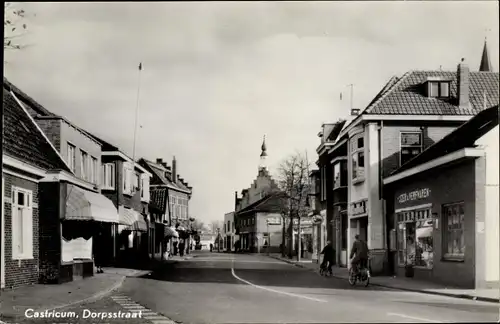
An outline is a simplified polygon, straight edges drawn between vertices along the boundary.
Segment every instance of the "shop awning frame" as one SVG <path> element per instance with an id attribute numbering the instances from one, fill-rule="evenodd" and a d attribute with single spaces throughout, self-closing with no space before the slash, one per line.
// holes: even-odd
<path id="1" fill-rule="evenodd" d="M 138 212 L 133 209 L 120 206 L 119 211 L 119 223 L 126 226 L 122 229 L 124 230 L 134 231 L 147 232 L 148 228 L 147 224 L 142 214 Z"/>
<path id="2" fill-rule="evenodd" d="M 103 195 L 98 193 L 82 189 L 74 185 L 68 184 L 67 186 L 66 209 L 66 213 L 61 218 L 65 220 L 92 221 L 114 223 L 119 223 L 119 217 L 118 212 L 112 201 Z"/>

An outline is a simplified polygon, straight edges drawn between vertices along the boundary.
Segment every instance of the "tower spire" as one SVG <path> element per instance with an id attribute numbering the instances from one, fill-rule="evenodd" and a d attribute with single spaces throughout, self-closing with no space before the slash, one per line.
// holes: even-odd
<path id="1" fill-rule="evenodd" d="M 479 69 L 480 72 L 492 72 L 492 69 L 491 64 L 489 58 L 487 46 L 487 40 L 485 36 L 485 38 L 483 50 L 481 61 Z"/>
<path id="2" fill-rule="evenodd" d="M 266 137 L 264 134 L 263 141 L 261 147 L 260 161 L 259 170 L 267 169 L 266 161 L 267 155 L 267 149 L 265 141 Z"/>

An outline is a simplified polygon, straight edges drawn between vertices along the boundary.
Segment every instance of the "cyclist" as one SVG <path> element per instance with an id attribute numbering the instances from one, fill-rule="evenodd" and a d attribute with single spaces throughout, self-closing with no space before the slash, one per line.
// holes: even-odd
<path id="1" fill-rule="evenodd" d="M 350 255 L 351 263 L 351 265 L 356 273 L 358 273 L 358 270 L 367 267 L 368 259 L 368 248 L 367 243 L 360 239 L 359 235 L 355 235 L 355 240 L 352 247 Z M 356 266 L 360 266 L 359 268 Z"/>
<path id="2" fill-rule="evenodd" d="M 325 268 L 327 267 L 328 272 L 332 273 L 332 268 L 334 260 L 335 255 L 335 251 L 332 245 L 331 241 L 327 241 L 327 245 L 322 250 L 321 254 L 324 254 L 324 257 L 322 263 L 320 267 L 324 269 Z"/>

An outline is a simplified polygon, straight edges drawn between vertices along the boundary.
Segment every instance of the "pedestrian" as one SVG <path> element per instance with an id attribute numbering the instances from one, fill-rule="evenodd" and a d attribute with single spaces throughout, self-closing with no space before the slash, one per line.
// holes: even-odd
<path id="1" fill-rule="evenodd" d="M 210 243 L 210 252 L 214 251 L 213 250 L 213 245 L 214 244 Z"/>
<path id="2" fill-rule="evenodd" d="M 320 254 L 324 254 L 323 260 L 320 266 L 323 269 L 327 268 L 328 272 L 332 273 L 332 266 L 334 262 L 335 255 L 335 251 L 332 245 L 331 241 L 327 241 L 327 244 L 323 249 Z"/>
<path id="3" fill-rule="evenodd" d="M 181 240 L 179 243 L 179 253 L 182 258 L 184 255 L 185 249 L 185 245 L 184 240 Z"/>

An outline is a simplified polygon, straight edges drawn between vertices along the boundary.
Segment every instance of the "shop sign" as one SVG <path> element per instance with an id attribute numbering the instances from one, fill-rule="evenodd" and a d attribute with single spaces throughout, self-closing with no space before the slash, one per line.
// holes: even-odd
<path id="1" fill-rule="evenodd" d="M 398 196 L 397 199 L 398 203 L 401 204 L 418 200 L 425 199 L 429 198 L 431 194 L 431 190 L 428 188 L 421 188 L 423 189 L 419 189 L 404 193 Z"/>
<path id="2" fill-rule="evenodd" d="M 351 216 L 355 216 L 368 213 L 367 212 L 366 209 L 366 201 L 361 201 L 359 202 L 351 203 Z"/>
<path id="3" fill-rule="evenodd" d="M 301 221 L 301 226 L 310 226 L 314 223 L 313 222 L 311 218 L 307 218 L 307 219 L 302 218 Z M 294 225 L 298 225 L 298 219 L 294 219 L 293 221 Z"/>
<path id="4" fill-rule="evenodd" d="M 281 225 L 281 217 L 269 217 L 271 218 L 267 218 L 266 222 L 268 226 L 269 225 Z"/>

